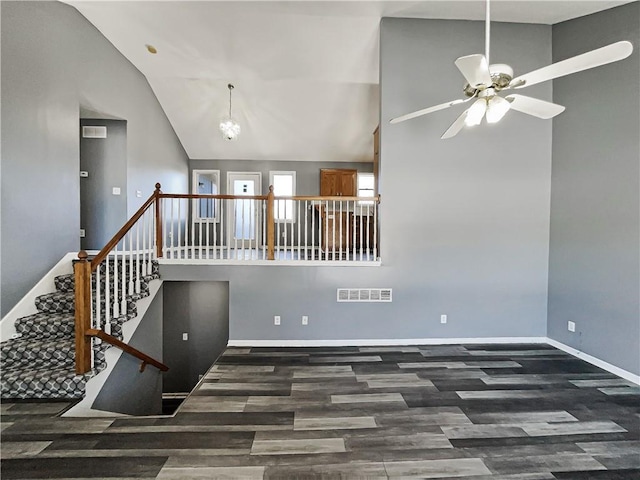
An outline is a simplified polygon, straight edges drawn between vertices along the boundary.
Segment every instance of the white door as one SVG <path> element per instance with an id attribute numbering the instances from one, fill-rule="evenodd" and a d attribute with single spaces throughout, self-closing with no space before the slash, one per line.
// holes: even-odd
<path id="1" fill-rule="evenodd" d="M 261 239 L 262 211 L 262 201 L 250 199 L 238 199 L 227 203 L 227 221 L 228 245 L 235 249 L 256 248 Z M 260 172 L 227 172 L 227 194 L 237 196 L 254 196 L 261 195 L 262 176 Z"/>

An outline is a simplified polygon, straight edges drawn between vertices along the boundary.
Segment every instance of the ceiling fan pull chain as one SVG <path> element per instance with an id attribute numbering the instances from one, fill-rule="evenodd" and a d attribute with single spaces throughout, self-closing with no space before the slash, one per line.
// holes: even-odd
<path id="1" fill-rule="evenodd" d="M 486 0 L 486 13 L 485 36 L 485 57 L 488 65 L 490 65 L 490 55 L 489 57 L 490 51 L 490 0 Z"/>

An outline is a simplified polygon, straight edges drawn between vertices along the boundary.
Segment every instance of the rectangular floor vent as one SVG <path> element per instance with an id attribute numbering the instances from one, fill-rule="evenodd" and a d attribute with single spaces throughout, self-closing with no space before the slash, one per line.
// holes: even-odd
<path id="1" fill-rule="evenodd" d="M 82 130 L 82 134 L 83 138 L 107 138 L 107 126 L 83 126 Z"/>
<path id="2" fill-rule="evenodd" d="M 337 302 L 392 302 L 392 288 L 339 288 L 337 291 Z"/>

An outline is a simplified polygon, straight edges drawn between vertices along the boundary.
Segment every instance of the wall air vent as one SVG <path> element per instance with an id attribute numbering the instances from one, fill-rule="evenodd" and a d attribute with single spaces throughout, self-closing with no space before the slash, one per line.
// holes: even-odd
<path id="1" fill-rule="evenodd" d="M 337 302 L 392 302 L 392 288 L 339 288 L 337 291 Z"/>
<path id="2" fill-rule="evenodd" d="M 83 126 L 82 131 L 82 138 L 107 138 L 107 126 Z"/>

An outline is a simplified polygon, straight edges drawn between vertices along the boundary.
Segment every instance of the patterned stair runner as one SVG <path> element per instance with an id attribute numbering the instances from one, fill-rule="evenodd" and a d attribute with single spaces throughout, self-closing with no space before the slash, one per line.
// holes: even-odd
<path id="1" fill-rule="evenodd" d="M 84 396 L 86 382 L 106 367 L 105 350 L 110 346 L 105 343 L 94 342 L 94 370 L 84 375 L 75 375 L 75 357 L 74 276 L 71 274 L 55 277 L 56 292 L 37 297 L 35 303 L 38 313 L 17 319 L 15 323 L 15 328 L 20 337 L 0 343 L 0 360 L 2 367 L 0 374 L 2 399 L 46 398 L 51 399 L 78 399 Z M 127 307 L 127 314 L 111 320 L 111 335 L 122 339 L 122 324 L 137 315 L 136 301 L 149 295 L 149 281 L 159 278 L 158 265 L 154 260 L 151 275 L 140 277 L 140 293 L 125 296 Z M 136 271 L 125 261 L 125 283 L 128 287 L 130 281 L 137 282 Z M 101 320 L 100 328 L 104 329 L 106 304 L 103 290 L 100 298 Z M 114 267 L 113 262 L 108 262 L 111 281 L 116 271 L 121 282 L 122 264 Z M 100 283 L 104 285 L 106 277 L 106 262 L 101 267 Z M 96 273 L 92 277 L 92 286 L 96 287 Z M 116 300 L 111 293 L 109 300 L 111 306 Z M 118 303 L 123 300 L 119 296 Z"/>

